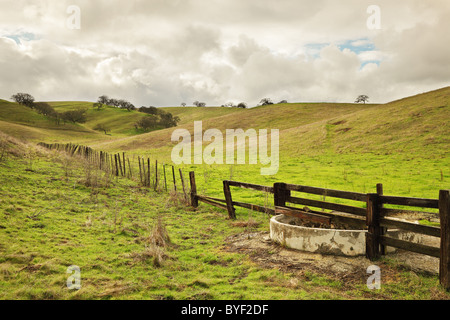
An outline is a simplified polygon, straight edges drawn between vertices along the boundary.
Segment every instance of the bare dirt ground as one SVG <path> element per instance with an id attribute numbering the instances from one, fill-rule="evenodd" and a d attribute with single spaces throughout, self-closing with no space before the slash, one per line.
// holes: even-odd
<path id="1" fill-rule="evenodd" d="M 293 272 L 298 271 L 303 273 L 309 271 L 324 275 L 333 279 L 340 280 L 347 284 L 362 283 L 366 283 L 368 275 L 366 270 L 369 265 L 376 265 L 380 267 L 384 283 L 395 280 L 398 276 L 399 272 L 408 270 L 420 273 L 437 275 L 439 271 L 439 259 L 432 257 L 399 250 L 395 253 L 390 253 L 386 257 L 395 262 L 396 268 L 382 260 L 372 262 L 363 256 L 357 257 L 346 257 L 342 256 L 326 255 L 304 252 L 284 247 L 274 242 L 270 239 L 269 232 L 245 232 L 231 236 L 226 239 L 225 250 L 228 251 L 242 253 L 248 255 L 251 259 L 262 267 L 271 268 L 276 268 L 282 271 L 289 272 Z M 427 239 L 426 244 L 432 245 L 436 245 L 436 240 Z"/>

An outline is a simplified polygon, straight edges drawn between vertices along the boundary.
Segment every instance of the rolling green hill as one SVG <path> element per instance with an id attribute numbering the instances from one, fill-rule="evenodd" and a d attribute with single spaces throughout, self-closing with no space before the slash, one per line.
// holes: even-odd
<path id="1" fill-rule="evenodd" d="M 203 120 L 203 129 L 216 128 L 225 133 L 226 129 L 248 128 L 261 129 L 280 129 L 280 152 L 287 157 L 306 154 L 368 152 L 379 154 L 392 153 L 445 153 L 449 144 L 450 94 L 450 86 L 440 89 L 380 105 L 370 104 L 316 103 L 290 103 L 264 106 L 248 109 L 209 107 L 204 108 L 192 107 L 178 107 L 162 108 L 181 119 L 178 128 L 184 128 L 193 133 L 193 121 Z M 162 156 L 167 156 L 172 146 L 171 135 L 175 127 L 138 135 L 133 124 L 145 115 L 136 111 L 129 111 L 112 107 L 107 107 L 100 110 L 93 108 L 91 102 L 49 102 L 59 112 L 80 108 L 87 109 L 87 122 L 83 124 L 73 124 L 57 125 L 52 121 L 28 108 L 0 99 L 0 129 L 5 133 L 35 141 L 84 143 L 106 151 L 121 150 L 140 152 L 151 149 L 156 150 Z M 112 129 L 109 136 L 92 129 L 98 124 L 103 124 Z"/>

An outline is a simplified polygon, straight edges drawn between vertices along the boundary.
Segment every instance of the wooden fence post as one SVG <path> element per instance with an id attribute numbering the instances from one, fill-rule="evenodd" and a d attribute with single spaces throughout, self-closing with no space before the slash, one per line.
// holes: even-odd
<path id="1" fill-rule="evenodd" d="M 139 156 L 138 155 L 139 170 L 140 179 L 141 185 L 143 181 L 142 176 L 141 160 Z"/>
<path id="2" fill-rule="evenodd" d="M 233 205 L 232 199 L 229 182 L 228 180 L 224 180 L 223 182 L 223 186 L 224 194 L 226 202 L 228 214 L 230 219 L 236 219 L 236 215 L 234 206 Z"/>
<path id="3" fill-rule="evenodd" d="M 174 190 L 176 193 L 177 189 L 176 186 L 175 171 L 173 164 L 172 167 L 172 172 L 173 178 Z"/>
<path id="4" fill-rule="evenodd" d="M 446 289 L 444 290 L 450 291 L 450 190 L 440 190 L 439 195 L 439 205 L 440 225 L 441 233 L 440 237 L 441 241 L 440 244 L 440 257 L 439 274 L 440 284 Z"/>
<path id="5" fill-rule="evenodd" d="M 168 191 L 167 188 L 166 172 L 165 167 L 167 165 L 163 164 L 164 181 L 164 185 L 166 193 Z"/>
<path id="6" fill-rule="evenodd" d="M 274 183 L 274 205 L 277 206 L 286 206 L 286 202 L 288 197 L 290 197 L 290 190 L 286 190 L 286 184 L 284 183 Z"/>
<path id="7" fill-rule="evenodd" d="M 118 163 L 117 154 L 114 154 L 115 162 L 115 175 L 118 176 L 119 176 L 119 170 Z"/>
<path id="8" fill-rule="evenodd" d="M 154 190 L 156 191 L 158 187 L 159 182 L 158 171 L 158 162 L 159 161 L 155 160 L 155 177 Z"/>
<path id="9" fill-rule="evenodd" d="M 147 158 L 147 175 L 148 187 L 151 187 L 150 179 L 151 173 L 151 171 L 150 158 Z"/>
<path id="10" fill-rule="evenodd" d="M 184 179 L 183 177 L 181 168 L 179 168 L 180 179 L 182 184 L 182 187 L 183 191 L 185 200 L 188 201 L 185 187 Z"/>
<path id="11" fill-rule="evenodd" d="M 126 163 L 125 156 L 125 152 L 122 153 L 123 165 L 123 176 L 126 176 Z"/>
<path id="12" fill-rule="evenodd" d="M 190 173 L 189 171 L 190 183 L 190 190 L 191 206 L 195 208 L 199 207 L 198 206 L 198 202 L 196 185 L 195 178 L 195 173 L 196 172 L 192 171 Z"/>
<path id="13" fill-rule="evenodd" d="M 130 160 L 131 159 L 127 158 L 128 166 L 128 170 L 129 178 L 133 178 L 132 173 L 131 167 Z"/>
<path id="14" fill-rule="evenodd" d="M 378 196 L 382 196 L 383 194 L 383 186 L 380 182 L 376 185 L 376 189 Z M 384 245 L 380 244 L 380 253 L 381 255 L 385 255 L 386 253 L 386 248 Z M 385 235 L 387 232 L 387 228 L 383 227 L 381 227 L 380 231 L 380 235 Z M 383 207 L 383 203 L 379 203 L 379 209 L 382 209 Z"/>
<path id="15" fill-rule="evenodd" d="M 367 196 L 367 205 L 366 224 L 368 228 L 366 235 L 366 257 L 372 261 L 380 257 L 380 238 L 381 232 L 380 221 L 379 198 L 378 193 L 369 193 Z"/>

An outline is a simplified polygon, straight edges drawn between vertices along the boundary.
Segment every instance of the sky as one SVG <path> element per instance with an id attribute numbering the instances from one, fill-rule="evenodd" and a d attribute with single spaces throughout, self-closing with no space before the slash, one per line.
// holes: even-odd
<path id="1" fill-rule="evenodd" d="M 257 105 L 265 97 L 275 102 L 286 100 L 290 102 L 354 102 L 359 94 L 369 95 L 369 102 L 383 103 L 450 85 L 450 0 L 419 1 L 415 0 L 342 0 L 127 0 L 0 0 L 0 99 L 9 99 L 14 93 L 25 92 L 34 96 L 37 101 L 95 101 L 101 95 L 128 100 L 136 106 L 178 106 L 183 102 L 190 106 L 195 101 L 205 102 L 207 106 L 244 102 L 250 107 Z"/>

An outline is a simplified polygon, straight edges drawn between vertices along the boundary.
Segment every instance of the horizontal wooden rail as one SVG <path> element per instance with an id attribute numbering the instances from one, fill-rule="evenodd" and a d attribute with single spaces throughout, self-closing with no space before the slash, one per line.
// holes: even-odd
<path id="1" fill-rule="evenodd" d="M 440 248 L 411 242 L 393 238 L 382 235 L 379 238 L 381 245 L 389 246 L 409 251 L 418 253 L 435 257 L 440 258 Z"/>
<path id="2" fill-rule="evenodd" d="M 238 187 L 255 190 L 259 191 L 263 191 L 271 193 L 273 193 L 273 187 L 260 185 L 256 184 L 245 183 L 241 182 L 233 181 L 228 181 L 228 184 L 231 186 Z"/>
<path id="3" fill-rule="evenodd" d="M 291 216 L 313 222 L 329 225 L 331 224 L 331 217 L 314 213 L 309 212 L 298 209 L 297 209 L 275 206 L 275 213 L 277 214 L 281 214 Z"/>
<path id="4" fill-rule="evenodd" d="M 269 214 L 273 215 L 274 213 L 275 215 L 275 210 L 273 209 L 258 205 L 241 202 L 233 201 L 233 205 L 249 209 L 251 210 Z"/>
<path id="5" fill-rule="evenodd" d="M 339 211 L 357 215 L 360 216 L 366 216 L 366 208 L 361 208 L 345 205 L 333 203 L 322 201 L 308 199 L 295 197 L 287 197 L 286 202 L 303 205 L 326 209 Z"/>
<path id="6" fill-rule="evenodd" d="M 223 204 L 216 201 L 212 200 L 208 197 L 203 196 L 199 195 L 196 195 L 197 200 L 208 204 L 211 205 L 218 207 L 222 209 L 227 210 L 227 209 L 226 205 Z"/>
<path id="7" fill-rule="evenodd" d="M 418 224 L 405 221 L 400 221 L 395 219 L 389 218 L 380 218 L 380 224 L 382 227 L 395 228 L 401 229 L 407 231 L 423 234 L 436 237 L 440 237 L 440 228 L 438 227 L 423 225 Z"/>
<path id="8" fill-rule="evenodd" d="M 438 213 L 439 212 L 431 212 L 414 210 L 398 209 L 390 208 L 386 208 L 382 207 L 384 208 L 380 208 L 380 212 L 381 216 L 386 216 L 399 213 L 418 213 L 436 215 L 437 217 Z"/>
<path id="9" fill-rule="evenodd" d="M 233 206 L 236 206 L 249 209 L 260 212 L 270 214 L 274 214 L 275 210 L 271 208 L 268 208 L 264 206 L 253 204 L 235 201 L 232 201 Z M 197 195 L 198 199 L 203 202 L 211 204 L 211 202 L 219 202 L 224 203 L 226 204 L 226 200 L 202 195 Z M 227 209 L 225 204 L 221 206 L 221 208 Z"/>
<path id="10" fill-rule="evenodd" d="M 378 197 L 381 204 L 388 204 L 419 207 L 429 208 L 433 208 L 438 209 L 439 207 L 439 201 L 435 199 L 415 198 L 408 197 L 388 196 L 382 195 Z"/>
<path id="11" fill-rule="evenodd" d="M 290 184 L 286 184 L 286 188 L 287 190 L 300 192 L 313 194 L 325 196 L 341 198 L 351 200 L 357 201 L 361 201 L 365 202 L 367 199 L 367 195 L 362 193 L 353 192 L 336 190 L 330 189 L 321 188 L 306 186 Z"/>

